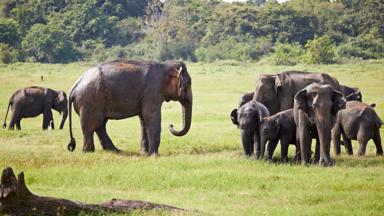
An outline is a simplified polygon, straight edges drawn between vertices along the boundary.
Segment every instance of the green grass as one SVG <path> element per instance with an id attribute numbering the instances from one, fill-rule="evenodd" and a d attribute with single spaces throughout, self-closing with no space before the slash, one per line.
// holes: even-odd
<path id="1" fill-rule="evenodd" d="M 177 102 L 163 103 L 162 132 L 160 151 L 161 157 L 148 157 L 139 156 L 139 121 L 137 117 L 125 120 L 108 122 L 108 131 L 116 146 L 125 152 L 119 155 L 102 151 L 96 136 L 95 140 L 96 152 L 91 154 L 81 154 L 82 138 L 78 116 L 74 113 L 74 134 L 78 144 L 77 149 L 72 153 L 67 151 L 66 147 L 69 141 L 68 124 L 63 130 L 41 131 L 42 116 L 21 121 L 22 131 L 0 130 L 0 168 L 11 165 L 17 172 L 24 170 L 27 184 L 34 193 L 41 195 L 52 196 L 93 203 L 103 202 L 112 198 L 145 200 L 184 208 L 197 210 L 203 214 L 216 215 L 348 215 L 381 215 L 384 211 L 384 157 L 376 157 L 373 141 L 368 142 L 367 157 L 346 156 L 344 149 L 342 156 L 336 159 L 336 166 L 329 168 L 312 166 L 269 164 L 265 162 L 243 158 L 238 129 L 230 122 L 229 113 L 236 106 L 241 93 L 254 90 L 257 77 L 261 73 L 271 73 L 294 69 L 318 72 L 327 72 L 336 77 L 342 84 L 359 87 L 363 93 L 364 101 L 377 104 L 376 111 L 384 119 L 384 61 L 365 61 L 339 65 L 301 65 L 290 67 L 226 61 L 215 63 L 187 63 L 192 80 L 194 98 L 193 121 L 190 132 L 184 137 L 173 137 L 166 127 L 172 122 L 177 128 L 181 128 L 181 107 Z M 38 85 L 69 91 L 77 78 L 91 65 L 87 63 L 78 63 L 63 65 L 25 64 L 0 65 L 0 121 L 4 119 L 9 96 L 18 88 L 33 85 Z M 57 112 L 53 114 L 57 125 L 60 118 Z M 355 154 L 359 144 L 353 142 Z M 275 153 L 275 157 L 279 157 L 280 146 Z M 291 158 L 295 149 L 290 147 Z M 42 74 L 45 81 L 39 80 Z"/>

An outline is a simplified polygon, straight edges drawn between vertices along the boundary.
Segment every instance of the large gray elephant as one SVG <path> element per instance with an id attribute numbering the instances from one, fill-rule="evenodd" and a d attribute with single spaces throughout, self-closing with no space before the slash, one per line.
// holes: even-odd
<path id="1" fill-rule="evenodd" d="M 141 125 L 141 152 L 150 155 L 158 154 L 158 150 L 160 143 L 161 119 L 161 107 L 163 102 L 172 100 L 181 102 L 183 110 L 183 125 L 181 131 L 176 131 L 171 124 L 169 127 L 170 131 L 174 136 L 184 136 L 189 130 L 191 125 L 192 109 L 192 100 L 191 79 L 183 62 L 174 61 L 170 62 L 137 61 L 121 60 L 115 60 L 90 69 L 84 73 L 74 85 L 69 96 L 69 114 L 70 134 L 71 140 L 68 146 L 68 150 L 73 151 L 76 145 L 72 132 L 71 106 L 73 102 L 75 111 L 79 114 L 81 126 L 83 134 L 83 152 L 90 152 L 94 151 L 94 143 L 93 136 L 95 131 L 98 136 L 101 144 L 104 150 L 119 151 L 114 145 L 108 135 L 106 129 L 106 124 L 109 119 L 122 119 L 135 116 L 139 116 Z"/>
<path id="2" fill-rule="evenodd" d="M 23 88 L 16 91 L 11 97 L 9 101 L 5 119 L 3 124 L 3 128 L 6 128 L 6 120 L 10 107 L 13 112 L 9 126 L 9 129 L 13 130 L 16 124 L 16 129 L 21 130 L 21 125 L 20 123 L 22 118 L 35 117 L 43 113 L 43 121 L 42 126 L 43 130 L 48 129 L 49 125 L 54 130 L 54 125 L 51 108 L 57 111 L 61 114 L 62 112 L 62 119 L 60 125 L 60 129 L 64 128 L 64 124 L 68 114 L 67 99 L 66 93 L 63 91 L 57 91 L 47 88 L 33 86 L 31 87 Z"/>
<path id="3" fill-rule="evenodd" d="M 317 133 L 320 143 L 320 147 L 319 162 L 321 165 L 328 166 L 332 165 L 330 154 L 331 128 L 332 129 L 334 118 L 338 111 L 345 108 L 345 99 L 343 94 L 330 85 L 321 85 L 317 83 L 312 83 L 297 93 L 294 98 L 294 118 L 297 128 L 297 140 L 299 143 L 301 155 L 302 163 L 307 164 L 310 162 L 311 154 L 311 135 Z"/>
<path id="4" fill-rule="evenodd" d="M 281 111 L 293 108 L 294 101 L 293 99 L 295 94 L 307 86 L 312 83 L 327 84 L 331 85 L 334 89 L 340 91 L 340 86 L 338 80 L 324 73 L 315 73 L 296 71 L 287 71 L 282 73 L 268 75 L 264 74 L 260 76 L 256 86 L 256 90 L 254 95 L 253 100 L 258 101 L 262 103 L 267 107 L 271 114 L 271 115 Z"/>

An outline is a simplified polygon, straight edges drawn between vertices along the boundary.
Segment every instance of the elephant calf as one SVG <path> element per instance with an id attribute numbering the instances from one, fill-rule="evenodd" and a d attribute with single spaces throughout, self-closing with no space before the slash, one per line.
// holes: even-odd
<path id="1" fill-rule="evenodd" d="M 3 128 L 6 128 L 6 121 L 9 109 L 11 108 L 13 114 L 8 128 L 13 130 L 15 125 L 18 130 L 21 130 L 20 122 L 22 118 L 35 117 L 43 113 L 43 119 L 42 128 L 47 130 L 49 126 L 54 130 L 54 126 L 51 108 L 59 112 L 59 113 L 63 112 L 62 116 L 62 120 L 60 125 L 60 129 L 62 129 L 68 114 L 67 99 L 66 93 L 63 91 L 57 91 L 47 88 L 33 86 L 17 90 L 11 97 L 9 101 L 8 107 L 3 125 Z"/>
<path id="2" fill-rule="evenodd" d="M 260 127 L 261 151 L 261 157 L 264 157 L 265 147 L 266 143 L 269 141 L 267 153 L 268 155 L 268 160 L 272 161 L 272 157 L 278 142 L 280 139 L 281 147 L 281 162 L 286 162 L 288 158 L 288 148 L 290 143 L 296 146 L 296 160 L 299 155 L 299 147 L 295 145 L 297 144 L 296 139 L 296 125 L 294 121 L 294 116 L 293 109 L 288 110 L 282 111 L 274 115 L 263 118 Z"/>
<path id="3" fill-rule="evenodd" d="M 381 142 L 380 131 L 379 129 L 383 123 L 373 108 L 374 105 L 369 105 L 356 101 L 351 101 L 346 103 L 346 109 L 342 110 L 338 112 L 336 122 L 332 131 L 332 137 L 335 149 L 336 156 L 340 154 L 340 140 L 341 134 L 343 137 L 343 142 L 348 154 L 351 155 L 353 154 L 353 148 L 352 150 L 351 140 L 357 140 L 360 146 L 359 148 L 358 155 L 361 156 L 365 155 L 366 147 L 368 140 L 373 139 L 374 143 L 375 143 L 377 155 L 383 155 L 383 151 Z"/>
<path id="4" fill-rule="evenodd" d="M 269 116 L 269 112 L 267 108 L 263 104 L 253 100 L 252 100 L 239 108 L 235 109 L 231 112 L 231 118 L 234 124 L 238 125 L 241 133 L 241 138 L 245 155 L 250 156 L 254 153 L 254 149 L 256 149 L 256 158 L 260 157 L 261 150 L 260 141 L 260 135 L 259 128 L 262 118 Z"/>

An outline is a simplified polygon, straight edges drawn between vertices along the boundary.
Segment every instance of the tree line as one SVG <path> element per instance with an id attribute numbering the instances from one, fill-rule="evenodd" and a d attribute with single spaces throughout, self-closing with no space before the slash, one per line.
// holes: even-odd
<path id="1" fill-rule="evenodd" d="M 20 61 L 51 63 L 65 63 L 75 61 L 101 61 L 118 58 L 153 59 L 160 60 L 179 59 L 193 61 L 211 61 L 229 59 L 244 61 L 256 61 L 265 58 L 276 64 L 294 65 L 300 62 L 313 63 L 332 63 L 351 58 L 368 59 L 384 58 L 384 0 L 292 0 L 281 4 L 274 0 L 250 0 L 245 3 L 227 3 L 217 0 L 140 0 L 5 0 L 0 5 L 0 62 L 9 63 Z"/>

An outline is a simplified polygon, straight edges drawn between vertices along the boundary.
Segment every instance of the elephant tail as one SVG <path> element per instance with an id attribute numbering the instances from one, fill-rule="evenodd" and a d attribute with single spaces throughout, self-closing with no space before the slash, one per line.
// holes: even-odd
<path id="1" fill-rule="evenodd" d="M 76 143 L 73 135 L 72 128 L 72 105 L 73 99 L 71 95 L 69 97 L 68 109 L 69 115 L 69 126 L 70 138 L 70 142 L 67 147 L 70 152 L 74 151 L 76 147 Z"/>
<path id="2" fill-rule="evenodd" d="M 8 106 L 6 114 L 3 125 L 2 124 L 3 129 L 5 129 L 7 125 L 6 126 L 6 121 L 9 110 L 9 109 L 11 106 L 13 101 L 11 100 L 13 99 L 11 99 L 8 104 Z"/>

